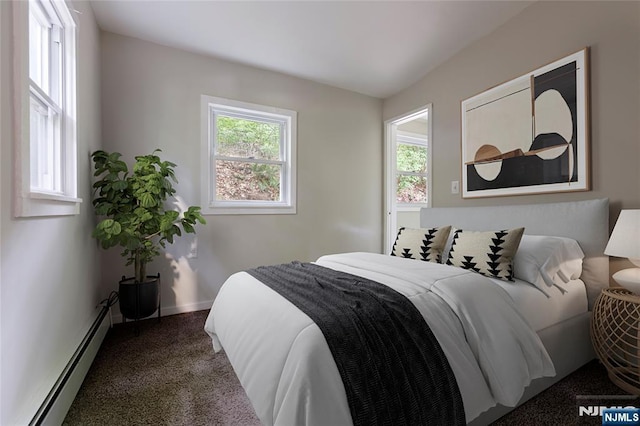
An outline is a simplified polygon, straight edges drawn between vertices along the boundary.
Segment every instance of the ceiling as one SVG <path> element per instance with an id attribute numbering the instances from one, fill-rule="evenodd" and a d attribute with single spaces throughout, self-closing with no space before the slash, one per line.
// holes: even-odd
<path id="1" fill-rule="evenodd" d="M 419 80 L 428 72 L 474 41 L 491 32 L 530 5 L 534 1 L 330 1 L 241 1 L 91 0 L 100 29 L 227 60 L 284 73 L 380 98 L 391 96 Z"/>

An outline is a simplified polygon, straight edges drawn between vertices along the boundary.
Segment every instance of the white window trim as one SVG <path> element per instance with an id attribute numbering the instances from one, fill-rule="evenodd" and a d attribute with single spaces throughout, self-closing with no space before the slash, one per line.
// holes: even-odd
<path id="1" fill-rule="evenodd" d="M 64 23 L 65 39 L 66 46 L 63 57 L 66 80 L 63 84 L 65 92 L 65 116 L 62 132 L 65 142 L 65 149 L 63 153 L 63 193 L 50 193 L 31 190 L 30 121 L 29 33 L 29 1 L 13 2 L 14 48 L 14 150 L 14 216 L 20 217 L 79 215 L 82 199 L 77 197 L 77 169 L 76 74 L 77 24 L 71 12 L 72 8 L 63 0 L 50 0 L 58 6 L 56 10 Z"/>
<path id="2" fill-rule="evenodd" d="M 223 214 L 296 214 L 296 166 L 297 112 L 290 110 L 209 96 L 201 94 L 201 199 L 202 213 L 206 215 Z M 258 111 L 263 115 L 276 117 L 280 120 L 286 118 L 287 134 L 287 142 L 281 147 L 284 164 L 281 186 L 282 201 L 259 201 L 255 200 L 239 201 L 215 201 L 214 156 L 212 142 L 212 123 L 210 119 L 214 108 L 231 112 L 233 111 L 242 112 L 248 110 Z"/>

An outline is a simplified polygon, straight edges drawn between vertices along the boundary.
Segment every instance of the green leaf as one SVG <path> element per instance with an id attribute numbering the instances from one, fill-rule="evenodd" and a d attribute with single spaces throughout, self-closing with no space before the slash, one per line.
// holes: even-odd
<path id="1" fill-rule="evenodd" d="M 126 189 L 128 187 L 128 183 L 126 181 L 122 180 L 119 180 L 112 183 L 111 187 L 115 190 L 121 191 Z"/>
<path id="2" fill-rule="evenodd" d="M 95 210 L 96 214 L 101 215 L 106 215 L 109 211 L 110 210 L 112 205 L 108 203 L 103 203 L 98 206 L 95 207 Z"/>
<path id="3" fill-rule="evenodd" d="M 146 192 L 139 194 L 140 205 L 148 208 L 156 206 L 157 203 L 152 195 Z"/>
<path id="4" fill-rule="evenodd" d="M 195 233 L 195 231 L 194 227 L 190 224 L 188 222 L 184 221 L 183 223 L 182 221 L 182 225 L 185 231 L 185 232 L 190 233 Z"/>
<path id="5" fill-rule="evenodd" d="M 116 221 L 114 221 L 111 227 L 104 230 L 106 231 L 112 235 L 118 235 L 120 234 L 122 229 L 120 223 Z"/>
<path id="6" fill-rule="evenodd" d="M 108 239 L 119 234 L 122 229 L 120 223 L 112 219 L 105 219 L 98 223 L 95 232 L 96 236 L 101 239 Z"/>
<path id="7" fill-rule="evenodd" d="M 166 212 L 165 213 L 165 217 L 170 218 L 168 219 L 172 222 L 174 222 L 177 220 L 179 216 L 179 212 L 177 211 L 168 211 Z"/>

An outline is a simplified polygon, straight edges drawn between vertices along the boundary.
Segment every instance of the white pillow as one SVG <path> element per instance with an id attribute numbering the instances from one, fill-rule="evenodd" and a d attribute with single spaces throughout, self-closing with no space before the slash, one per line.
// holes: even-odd
<path id="1" fill-rule="evenodd" d="M 579 278 L 582 272 L 582 262 L 584 254 L 577 241 L 569 238 L 550 236 L 523 235 L 519 248 L 514 258 L 514 277 L 529 282 L 548 295 L 544 288 L 556 286 L 558 282 L 568 282 Z"/>

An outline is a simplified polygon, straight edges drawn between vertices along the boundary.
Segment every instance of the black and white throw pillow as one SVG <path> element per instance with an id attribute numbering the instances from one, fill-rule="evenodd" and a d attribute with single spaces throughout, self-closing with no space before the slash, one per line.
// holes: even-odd
<path id="1" fill-rule="evenodd" d="M 515 228 L 517 229 L 483 232 L 478 232 L 459 229 L 454 230 L 452 245 L 448 255 L 447 264 L 475 271 L 483 275 L 508 281 L 513 281 L 513 260 L 525 228 Z"/>
<path id="2" fill-rule="evenodd" d="M 444 226 L 446 227 L 426 228 L 400 228 L 392 250 L 391 255 L 401 257 L 439 263 L 442 261 L 442 252 L 447 241 L 452 226 Z"/>

